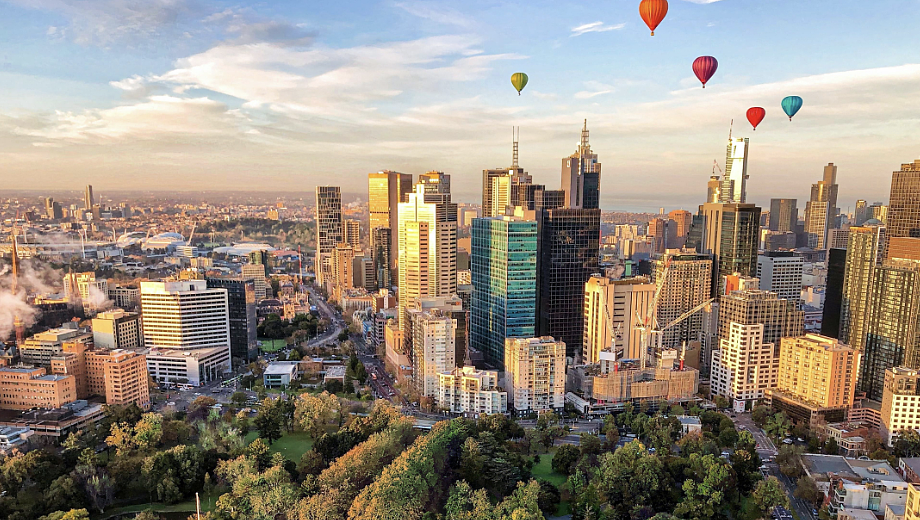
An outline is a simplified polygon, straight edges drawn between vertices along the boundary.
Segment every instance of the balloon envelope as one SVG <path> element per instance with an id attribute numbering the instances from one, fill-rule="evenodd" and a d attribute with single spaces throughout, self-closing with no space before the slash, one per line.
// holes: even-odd
<path id="1" fill-rule="evenodd" d="M 699 56 L 693 63 L 692 67 L 695 74 L 702 83 L 704 89 L 706 84 L 715 73 L 718 67 L 718 61 L 713 56 Z"/>
<path id="2" fill-rule="evenodd" d="M 791 122 L 793 116 L 798 112 L 803 105 L 803 101 L 801 97 L 797 96 L 788 96 L 782 100 L 781 106 Z"/>
<path id="3" fill-rule="evenodd" d="M 526 85 L 528 81 L 528 77 L 525 73 L 520 72 L 514 73 L 511 77 L 511 82 L 515 89 L 520 93 Z"/>
<path id="4" fill-rule="evenodd" d="M 752 125 L 755 131 L 758 125 L 762 122 L 764 118 L 766 113 L 764 108 L 760 107 L 753 107 L 749 108 L 746 115 L 748 120 Z"/>
<path id="5" fill-rule="evenodd" d="M 641 0 L 639 7 L 639 13 L 642 18 L 651 31 L 651 35 L 654 36 L 654 32 L 657 27 L 665 17 L 668 11 L 668 4 L 667 0 Z"/>

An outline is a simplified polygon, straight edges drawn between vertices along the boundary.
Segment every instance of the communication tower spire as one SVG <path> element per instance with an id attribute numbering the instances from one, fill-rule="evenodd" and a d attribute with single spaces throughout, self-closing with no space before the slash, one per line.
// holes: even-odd
<path id="1" fill-rule="evenodd" d="M 518 168 L 519 166 L 518 162 L 519 152 L 519 127 L 513 127 L 513 155 L 512 168 Z"/>

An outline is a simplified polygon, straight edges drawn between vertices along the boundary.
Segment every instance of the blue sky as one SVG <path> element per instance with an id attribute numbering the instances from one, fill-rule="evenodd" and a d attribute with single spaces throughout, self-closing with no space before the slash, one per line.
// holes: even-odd
<path id="1" fill-rule="evenodd" d="M 604 165 L 602 206 L 612 209 L 692 208 L 701 201 L 714 158 L 723 163 L 729 120 L 735 118 L 735 135 L 751 136 L 750 197 L 764 204 L 771 197 L 805 197 L 827 162 L 838 163 L 841 207 L 852 206 L 856 198 L 886 201 L 891 171 L 920 157 L 920 41 L 920 1 L 671 0 L 669 15 L 651 38 L 637 13 L 638 0 L 497 2 L 465 1 L 220 2 L 203 0 L 0 0 L 0 175 L 8 188 L 77 188 L 90 181 L 101 189 L 311 189 L 318 184 L 341 184 L 346 191 L 363 192 L 367 172 L 388 168 L 413 173 L 436 169 L 452 173 L 454 190 L 462 200 L 477 201 L 482 169 L 510 164 L 511 125 L 521 126 L 521 163 L 541 183 L 558 186 L 560 159 L 574 150 L 582 120 L 587 118 L 593 146 Z M 699 55 L 716 55 L 721 67 L 705 91 L 694 78 L 689 65 Z M 779 101 L 790 93 L 803 96 L 806 105 L 792 124 L 780 112 Z M 768 116 L 755 133 L 743 120 L 749 106 L 765 106 Z M 526 71 L 531 81 L 519 98 L 507 79 L 515 71 Z"/>

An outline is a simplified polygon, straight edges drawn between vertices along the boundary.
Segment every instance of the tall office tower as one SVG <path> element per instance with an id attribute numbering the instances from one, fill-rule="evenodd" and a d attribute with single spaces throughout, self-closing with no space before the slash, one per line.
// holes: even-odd
<path id="1" fill-rule="evenodd" d="M 410 324 L 409 328 L 412 348 L 413 378 L 416 389 L 421 396 L 433 398 L 437 397 L 438 387 L 438 373 L 452 371 L 456 366 L 456 350 L 455 346 L 457 326 L 457 322 L 450 314 L 437 309 L 426 310 L 408 309 L 407 318 Z"/>
<path id="2" fill-rule="evenodd" d="M 598 160 L 598 155 L 592 152 L 589 142 L 589 135 L 586 120 L 581 134 L 581 140 L 575 152 L 562 160 L 561 186 L 566 198 L 565 207 L 573 208 L 594 209 L 599 208 L 601 164 Z"/>
<path id="3" fill-rule="evenodd" d="M 692 213 L 685 210 L 674 210 L 668 213 L 669 219 L 674 222 L 674 243 L 669 243 L 669 248 L 682 248 L 686 243 L 690 228 L 692 224 Z"/>
<path id="4" fill-rule="evenodd" d="M 911 164 L 902 164 L 901 170 L 893 173 L 887 217 L 887 237 L 920 237 L 920 160 L 916 160 Z"/>
<path id="5" fill-rule="evenodd" d="M 564 407 L 566 368 L 566 357 L 569 350 L 565 344 L 550 337 L 538 337 L 534 338 L 509 338 L 505 340 L 505 369 L 509 403 L 510 407 L 519 412 L 556 410 Z"/>
<path id="6" fill-rule="evenodd" d="M 869 310 L 865 325 L 864 358 L 859 390 L 865 392 L 869 399 L 881 400 L 884 387 L 884 374 L 886 370 L 896 367 L 920 368 L 920 262 L 898 259 L 890 259 L 881 267 L 876 269 L 871 291 Z"/>
<path id="7" fill-rule="evenodd" d="M 832 229 L 828 230 L 828 237 L 825 245 L 827 249 L 846 249 L 849 235 L 849 228 L 845 229 Z"/>
<path id="8" fill-rule="evenodd" d="M 534 196 L 534 210 L 538 212 L 544 210 L 564 207 L 565 203 L 565 193 L 561 190 L 543 190 L 536 190 Z"/>
<path id="9" fill-rule="evenodd" d="M 707 192 L 706 203 L 718 203 L 721 199 L 722 182 L 720 176 L 716 175 L 712 175 L 707 183 Z"/>
<path id="10" fill-rule="evenodd" d="M 87 210 L 92 210 L 95 204 L 92 185 L 87 185 L 85 189 L 84 202 L 84 208 Z"/>
<path id="11" fill-rule="evenodd" d="M 261 267 L 263 276 L 270 276 L 273 260 L 270 254 L 267 250 L 256 250 L 250 252 L 248 256 L 250 264 Z"/>
<path id="12" fill-rule="evenodd" d="M 390 263 L 388 259 L 392 257 L 391 252 L 393 250 L 392 243 L 392 228 L 387 227 L 373 228 L 372 235 L 372 249 L 375 271 L 376 285 L 380 288 L 390 289 L 394 284 L 391 267 Z"/>
<path id="13" fill-rule="evenodd" d="M 795 232 L 798 219 L 797 199 L 771 199 L 771 203 L 769 215 L 769 228 L 772 231 L 785 232 Z"/>
<path id="14" fill-rule="evenodd" d="M 654 261 L 652 268 L 652 283 L 656 285 L 661 284 L 661 288 L 656 313 L 656 319 L 661 326 L 667 325 L 710 298 L 713 263 L 712 257 L 707 254 L 669 252 Z M 683 342 L 699 341 L 703 330 L 703 313 L 697 313 L 663 332 L 662 345 L 666 348 L 681 346 Z M 663 276 L 666 264 L 668 266 L 667 275 Z"/>
<path id="15" fill-rule="evenodd" d="M 451 190 L 450 175 L 443 172 L 435 171 L 430 171 L 419 175 L 417 183 L 424 186 L 425 193 L 432 194 L 450 194 Z M 438 202 L 440 199 L 436 199 Z"/>
<path id="16" fill-rule="evenodd" d="M 416 185 L 416 191 L 410 194 L 407 202 L 399 204 L 398 252 L 399 262 L 399 323 L 401 330 L 406 331 L 408 325 L 406 311 L 412 299 L 439 296 L 448 296 L 456 292 L 457 220 L 457 207 L 455 203 L 445 202 L 427 202 L 429 195 L 425 191 L 425 185 L 420 183 Z M 449 199 L 450 194 L 439 194 Z"/>
<path id="17" fill-rule="evenodd" d="M 100 313 L 92 319 L 93 343 L 96 348 L 115 349 L 135 349 L 143 346 L 143 334 L 141 325 L 140 314 L 119 310 Z"/>
<path id="18" fill-rule="evenodd" d="M 824 305 L 822 311 L 821 334 L 833 338 L 840 338 L 843 288 L 845 276 L 847 253 L 846 249 L 832 249 L 828 249 L 827 260 L 827 278 Z"/>
<path id="19" fill-rule="evenodd" d="M 539 336 L 550 336 L 565 343 L 569 350 L 567 354 L 571 357 L 580 356 L 583 343 L 584 285 L 598 269 L 600 226 L 601 209 L 556 208 L 541 211 L 538 220 L 538 300 L 537 328 Z"/>
<path id="20" fill-rule="evenodd" d="M 360 255 L 353 258 L 353 286 L 357 288 L 363 288 L 369 291 L 377 291 L 376 283 L 376 279 L 374 267 L 374 263 L 371 257 L 366 255 Z"/>
<path id="21" fill-rule="evenodd" d="M 854 221 L 853 225 L 858 226 L 862 226 L 865 221 L 868 220 L 867 211 L 867 203 L 865 200 L 859 199 L 856 203 L 854 215 Z"/>
<path id="22" fill-rule="evenodd" d="M 638 359 L 641 354 L 641 337 L 634 329 L 648 313 L 650 304 L 655 292 L 655 285 L 643 277 L 615 280 L 599 276 L 592 276 L 585 286 L 585 328 L 582 361 L 587 364 L 595 364 L 600 362 L 600 352 L 608 350 L 613 346 L 622 353 L 616 357 L 627 359 Z"/>
<path id="23" fill-rule="evenodd" d="M 316 239 L 317 246 L 316 255 L 316 275 L 321 284 L 325 283 L 330 274 L 332 255 L 337 245 L 344 241 L 344 236 L 340 187 L 335 186 L 316 186 L 316 200 L 315 217 L 317 230 Z"/>
<path id="24" fill-rule="evenodd" d="M 485 218 L 504 215 L 504 209 L 500 214 L 496 215 L 496 208 L 503 208 L 510 204 L 510 181 L 511 173 L 505 168 L 483 170 L 482 176 L 483 178 L 482 195 L 482 216 Z M 496 188 L 500 191 L 503 186 L 506 190 L 504 196 L 506 200 L 502 200 L 502 193 L 495 193 Z"/>
<path id="25" fill-rule="evenodd" d="M 749 177 L 748 171 L 749 138 L 733 138 L 730 135 L 726 153 L 726 165 L 721 187 L 719 201 L 725 203 L 736 203 L 741 204 L 746 202 L 746 184 Z"/>
<path id="26" fill-rule="evenodd" d="M 783 411 L 791 418 L 814 425 L 821 420 L 827 422 L 837 422 L 845 420 L 847 410 L 853 406 L 861 356 L 860 352 L 831 338 L 815 334 L 808 334 L 802 337 L 781 339 L 779 366 L 776 388 L 770 392 L 773 409 Z"/>
<path id="27" fill-rule="evenodd" d="M 866 327 L 876 272 L 882 263 L 886 232 L 886 227 L 879 225 L 867 225 L 859 227 L 851 227 L 847 249 L 841 295 L 839 340 L 861 351 L 865 351 L 865 341 Z"/>
<path id="28" fill-rule="evenodd" d="M 355 250 L 359 250 L 361 247 L 360 232 L 360 221 L 352 219 L 346 219 L 344 222 L 344 242 L 352 246 Z"/>
<path id="29" fill-rule="evenodd" d="M 780 298 L 800 303 L 801 296 L 804 264 L 804 259 L 792 252 L 780 251 L 771 251 L 758 256 L 756 277 L 759 281 L 759 290 L 774 292 Z"/>
<path id="30" fill-rule="evenodd" d="M 656 218 L 648 221 L 647 236 L 652 240 L 652 253 L 661 254 L 666 250 L 674 247 L 668 242 L 669 228 L 669 221 L 661 218 Z"/>
<path id="31" fill-rule="evenodd" d="M 836 227 L 837 203 L 838 186 L 836 182 L 837 167 L 833 163 L 829 163 L 824 169 L 823 180 L 812 185 L 810 199 L 807 203 L 805 214 L 805 232 L 807 236 L 807 246 L 816 249 L 825 249 L 829 229 Z"/>
<path id="32" fill-rule="evenodd" d="M 260 300 L 265 299 L 271 296 L 270 292 L 271 287 L 267 281 L 265 274 L 264 267 L 258 264 L 245 264 L 241 266 L 241 279 L 252 281 L 254 288 L 254 296 L 257 302 Z"/>
<path id="33" fill-rule="evenodd" d="M 333 294 L 336 301 L 342 303 L 343 294 L 354 287 L 354 277 L 353 266 L 355 255 L 355 250 L 351 245 L 344 243 L 340 243 L 336 248 L 333 254 L 333 264 L 332 268 L 334 288 Z"/>
<path id="34" fill-rule="evenodd" d="M 240 278 L 217 278 L 207 277 L 206 282 L 208 289 L 226 289 L 228 296 L 229 330 L 231 355 L 234 361 L 241 364 L 245 364 L 256 359 L 258 346 L 257 340 L 256 291 L 254 281 Z"/>
<path id="35" fill-rule="evenodd" d="M 393 237 L 398 229 L 398 207 L 399 203 L 408 201 L 408 194 L 412 192 L 412 175 L 387 170 L 368 174 L 368 187 L 369 231 L 372 249 L 377 250 L 374 231 L 380 228 L 389 228 L 391 233 L 387 240 L 386 246 L 388 257 L 388 263 L 385 274 L 387 279 L 385 284 L 378 280 L 378 286 L 383 287 L 389 287 L 396 284 L 394 279 L 397 269 L 397 250 L 391 246 Z M 378 263 L 376 271 L 381 272 L 381 267 Z M 375 252 L 375 262 L 379 261 Z"/>
<path id="36" fill-rule="evenodd" d="M 884 224 L 887 224 L 888 214 L 889 210 L 889 206 L 885 205 L 880 202 L 876 202 L 871 205 L 867 207 L 867 218 L 877 220 Z"/>
<path id="37" fill-rule="evenodd" d="M 711 355 L 711 391 L 713 395 L 719 395 L 731 400 L 750 402 L 763 398 L 768 390 L 776 386 L 779 365 L 778 348 L 776 344 L 764 340 L 764 324 L 743 324 L 736 322 L 730 322 L 725 335 L 719 338 L 719 350 L 714 350 Z"/>
<path id="38" fill-rule="evenodd" d="M 723 339 L 728 338 L 733 323 L 744 325 L 763 325 L 763 342 L 779 345 L 782 338 L 802 336 L 804 329 L 804 311 L 798 310 L 796 302 L 779 298 L 776 293 L 752 289 L 734 291 L 725 295 L 720 300 L 718 322 L 718 338 Z"/>
<path id="39" fill-rule="evenodd" d="M 504 367 L 504 339 L 511 337 L 533 337 L 535 333 L 537 277 L 537 222 L 505 216 L 475 219 L 472 226 L 471 278 L 473 292 L 470 304 L 470 343 L 473 348 L 483 353 L 490 364 L 497 367 Z"/>
<path id="40" fill-rule="evenodd" d="M 173 282 L 141 282 L 141 301 L 144 342 L 148 348 L 195 349 L 212 348 L 216 347 L 226 349 L 229 361 L 230 341 L 228 291 L 222 288 L 208 288 L 205 279 Z"/>
<path id="41" fill-rule="evenodd" d="M 712 254 L 717 265 L 712 286 L 714 296 L 720 292 L 720 285 L 722 277 L 736 273 L 746 276 L 754 276 L 756 272 L 757 259 L 760 230 L 760 208 L 752 204 L 719 203 L 715 204 L 704 204 L 701 210 L 703 226 L 699 244 L 694 244 L 700 253 Z"/>
<path id="42" fill-rule="evenodd" d="M 54 220 L 58 220 L 63 218 L 63 211 L 60 203 L 54 201 L 53 197 L 46 197 L 45 200 L 45 206 L 46 214 L 47 218 Z"/>

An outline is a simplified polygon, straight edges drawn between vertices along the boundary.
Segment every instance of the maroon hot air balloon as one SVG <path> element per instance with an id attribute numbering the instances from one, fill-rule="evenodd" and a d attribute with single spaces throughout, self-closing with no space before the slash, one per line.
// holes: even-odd
<path id="1" fill-rule="evenodd" d="M 714 75 L 718 67 L 718 62 L 715 57 L 709 56 L 699 56 L 693 63 L 692 67 L 695 74 L 702 83 L 703 89 L 710 78 Z"/>
<path id="2" fill-rule="evenodd" d="M 762 122 L 765 117 L 766 112 L 764 108 L 760 107 L 753 107 L 748 109 L 746 114 L 748 120 L 752 125 L 755 131 L 757 126 Z"/>

